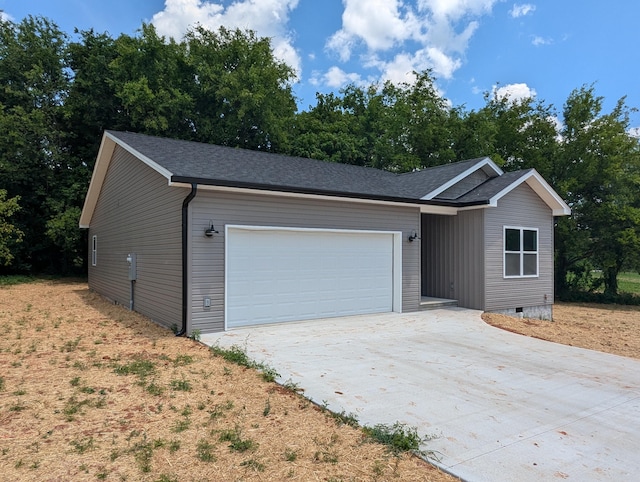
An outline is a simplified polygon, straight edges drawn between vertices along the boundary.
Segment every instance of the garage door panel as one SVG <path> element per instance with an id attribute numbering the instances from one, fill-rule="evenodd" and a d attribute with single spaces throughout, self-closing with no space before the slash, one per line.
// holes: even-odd
<path id="1" fill-rule="evenodd" d="M 373 233 L 279 230 L 258 230 L 229 228 L 227 234 L 227 327 L 255 324 L 391 311 L 393 302 L 393 233 Z"/>

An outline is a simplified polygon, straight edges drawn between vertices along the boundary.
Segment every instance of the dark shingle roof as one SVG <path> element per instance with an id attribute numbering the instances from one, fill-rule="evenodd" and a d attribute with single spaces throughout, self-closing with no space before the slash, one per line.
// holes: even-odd
<path id="1" fill-rule="evenodd" d="M 474 165 L 487 158 L 485 157 L 474 159 L 437 166 L 417 171 L 405 173 L 398 176 L 398 181 L 402 186 L 403 190 L 408 197 L 421 198 L 441 186 L 463 173 Z"/>
<path id="2" fill-rule="evenodd" d="M 480 202 L 487 203 L 489 200 L 502 191 L 507 188 L 519 179 L 530 173 L 534 169 L 526 169 L 517 171 L 507 172 L 499 176 L 491 178 L 486 181 L 471 191 L 456 199 L 457 202 L 465 204 L 471 203 L 471 204 Z"/>
<path id="3" fill-rule="evenodd" d="M 419 201 L 422 197 L 465 171 L 486 157 L 443 165 L 409 173 L 397 174 L 377 169 L 263 152 L 195 142 L 162 138 L 127 132 L 107 131 L 113 136 L 171 173 L 171 180 L 175 182 L 195 182 L 204 184 L 295 192 L 351 196 L 446 205 L 484 204 L 488 199 L 478 195 L 470 199 Z"/>

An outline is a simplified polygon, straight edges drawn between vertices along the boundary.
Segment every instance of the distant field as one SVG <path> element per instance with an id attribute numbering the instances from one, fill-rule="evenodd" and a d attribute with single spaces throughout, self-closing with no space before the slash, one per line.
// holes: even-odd
<path id="1" fill-rule="evenodd" d="M 631 272 L 620 273 L 618 277 L 619 289 L 621 292 L 625 292 L 637 294 L 640 294 L 640 274 Z"/>

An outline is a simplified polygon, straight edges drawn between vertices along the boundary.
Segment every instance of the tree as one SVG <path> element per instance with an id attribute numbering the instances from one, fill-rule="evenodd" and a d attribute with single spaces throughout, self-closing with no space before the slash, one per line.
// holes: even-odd
<path id="1" fill-rule="evenodd" d="M 292 153 L 323 159 L 402 172 L 450 162 L 455 159 L 451 126 L 455 116 L 434 87 L 430 72 L 416 73 L 416 81 L 398 86 L 388 81 L 381 85 L 373 84 L 366 88 L 350 85 L 341 91 L 341 97 L 334 94 L 317 94 L 317 104 L 310 111 L 297 114 L 293 130 Z"/>
<path id="2" fill-rule="evenodd" d="M 189 117 L 194 140 L 236 147 L 277 152 L 286 152 L 288 148 L 288 129 L 296 109 L 290 83 L 294 78 L 294 71 L 285 63 L 275 60 L 269 38 L 257 38 L 253 31 L 229 30 L 221 27 L 216 33 L 198 25 L 185 36 L 184 47 L 187 51 L 186 66 L 191 76 L 191 97 L 194 103 L 193 115 Z"/>
<path id="3" fill-rule="evenodd" d="M 194 99 L 189 91 L 195 80 L 195 76 L 187 61 L 186 46 L 171 39 L 167 40 L 158 35 L 153 25 L 143 24 L 139 36 L 133 37 L 124 34 L 116 39 L 113 46 L 115 54 L 108 66 L 109 85 L 119 103 L 119 107 L 126 119 L 123 123 L 135 131 L 148 134 L 187 139 L 192 135 L 193 127 Z"/>
<path id="4" fill-rule="evenodd" d="M 57 259 L 55 247 L 44 233 L 44 227 L 52 213 L 52 202 L 58 195 L 59 180 L 67 174 L 67 166 L 61 144 L 60 122 L 70 81 L 66 61 L 66 51 L 67 37 L 54 24 L 43 18 L 28 17 L 18 24 L 0 21 L 0 129 L 0 189 L 6 190 L 10 198 L 19 197 L 22 209 L 14 214 L 13 222 L 17 229 L 24 233 L 24 241 L 12 247 L 12 268 L 16 270 L 30 270 L 40 271 L 54 268 Z"/>
<path id="5" fill-rule="evenodd" d="M 625 267 L 640 268 L 638 261 L 638 251 L 640 247 L 640 206 L 638 196 L 640 185 L 640 146 L 638 140 L 628 135 L 630 110 L 622 97 L 610 113 L 602 114 L 603 98 L 595 95 L 594 86 L 584 86 L 572 92 L 564 106 L 564 124 L 557 173 L 559 180 L 560 192 L 569 203 L 573 211 L 571 217 L 558 220 L 557 253 L 557 266 L 558 288 L 561 293 L 567 288 L 567 275 L 573 272 L 579 274 L 591 265 L 602 270 L 605 295 L 613 297 L 618 294 L 617 275 Z"/>
<path id="6" fill-rule="evenodd" d="M 507 171 L 534 167 L 553 184 L 555 180 L 554 173 L 554 161 L 557 156 L 557 141 L 558 135 L 556 121 L 557 117 L 552 107 L 532 98 L 512 99 L 506 96 L 498 96 L 496 92 L 484 94 L 486 105 L 480 110 L 462 114 L 455 142 L 459 158 L 471 158 L 487 156 Z"/>
<path id="7" fill-rule="evenodd" d="M 8 266 L 14 258 L 12 247 L 13 245 L 22 241 L 23 233 L 10 222 L 10 218 L 21 208 L 18 203 L 19 197 L 14 197 L 7 200 L 7 191 L 0 189 L 0 265 Z"/>

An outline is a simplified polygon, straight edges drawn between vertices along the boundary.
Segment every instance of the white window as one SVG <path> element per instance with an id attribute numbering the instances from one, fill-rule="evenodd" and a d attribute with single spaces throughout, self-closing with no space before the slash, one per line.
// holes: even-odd
<path id="1" fill-rule="evenodd" d="M 96 266 L 97 264 L 97 237 L 95 234 L 92 238 L 91 258 L 91 262 L 92 266 Z"/>
<path id="2" fill-rule="evenodd" d="M 529 277 L 537 277 L 539 265 L 538 246 L 538 228 L 510 227 L 504 226 L 504 278 Z"/>

